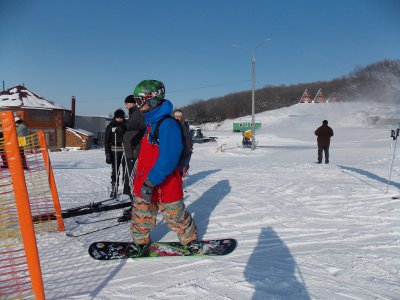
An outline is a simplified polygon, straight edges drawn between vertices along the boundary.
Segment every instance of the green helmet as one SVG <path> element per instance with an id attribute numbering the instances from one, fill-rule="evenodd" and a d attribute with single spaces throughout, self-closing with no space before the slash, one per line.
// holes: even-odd
<path id="1" fill-rule="evenodd" d="M 164 85 L 161 81 L 155 80 L 143 80 L 134 88 L 133 96 L 136 101 L 137 106 L 142 107 L 146 102 L 150 109 L 153 109 L 162 103 L 165 96 L 165 89 Z"/>

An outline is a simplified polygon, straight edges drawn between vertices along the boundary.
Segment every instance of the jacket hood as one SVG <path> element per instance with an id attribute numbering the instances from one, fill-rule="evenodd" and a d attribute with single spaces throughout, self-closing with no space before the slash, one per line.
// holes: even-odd
<path id="1" fill-rule="evenodd" d="M 147 125 L 151 125 L 155 123 L 160 119 L 166 115 L 168 115 L 172 113 L 173 109 L 173 105 L 170 100 L 166 99 L 164 99 L 163 103 L 154 109 L 148 112 L 144 113 Z"/>

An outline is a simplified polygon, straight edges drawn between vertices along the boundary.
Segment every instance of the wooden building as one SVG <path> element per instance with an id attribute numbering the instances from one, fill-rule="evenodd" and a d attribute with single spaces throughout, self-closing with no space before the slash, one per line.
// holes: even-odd
<path id="1" fill-rule="evenodd" d="M 62 148 L 65 147 L 65 128 L 68 127 L 73 126 L 73 120 L 74 116 L 72 111 L 56 104 L 52 101 L 45 98 L 31 91 L 22 85 L 19 85 L 0 92 L 0 110 L 10 110 L 14 111 L 14 115 L 22 119 L 30 131 L 33 132 L 43 130 L 45 134 L 47 144 L 50 149 Z"/>
<path id="2" fill-rule="evenodd" d="M 299 103 L 312 103 L 313 101 L 313 100 L 310 95 L 307 89 L 306 88 L 302 95 L 299 101 Z"/>
<path id="3" fill-rule="evenodd" d="M 299 101 L 299 103 L 324 103 L 328 102 L 324 93 L 322 89 L 320 88 L 317 92 L 314 98 L 311 98 L 311 96 L 307 89 L 304 91 Z"/>
<path id="4" fill-rule="evenodd" d="M 322 89 L 320 88 L 315 96 L 313 100 L 313 103 L 326 103 L 327 101 L 324 93 Z"/>
<path id="5" fill-rule="evenodd" d="M 65 130 L 66 139 L 66 143 L 65 147 L 68 148 L 76 148 L 82 150 L 89 150 L 91 147 L 92 143 L 93 133 L 90 132 L 85 130 L 80 129 L 76 129 L 67 127 Z"/>

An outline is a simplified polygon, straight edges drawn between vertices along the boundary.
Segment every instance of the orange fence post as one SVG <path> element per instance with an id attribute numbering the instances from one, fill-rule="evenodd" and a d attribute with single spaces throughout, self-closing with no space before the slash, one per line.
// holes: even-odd
<path id="1" fill-rule="evenodd" d="M 49 183 L 53 200 L 55 212 L 55 215 L 57 220 L 58 226 L 58 230 L 61 232 L 65 231 L 64 223 L 62 217 L 62 213 L 58 195 L 52 167 L 47 148 L 44 132 L 40 131 L 36 134 L 38 134 L 40 144 L 45 165 L 49 180 Z"/>
<path id="2" fill-rule="evenodd" d="M 2 121 L 2 125 L 5 143 L 5 148 L 14 192 L 20 225 L 20 229 L 24 246 L 26 258 L 31 280 L 32 288 L 36 299 L 45 299 L 38 249 L 37 248 L 35 233 L 29 201 L 25 178 L 19 146 L 13 113 L 12 111 L 1 111 Z"/>

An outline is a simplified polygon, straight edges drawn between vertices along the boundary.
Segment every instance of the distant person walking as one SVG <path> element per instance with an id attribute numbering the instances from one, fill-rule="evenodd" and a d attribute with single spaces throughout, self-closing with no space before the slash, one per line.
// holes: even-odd
<path id="1" fill-rule="evenodd" d="M 315 135 L 317 136 L 318 152 L 318 163 L 321 164 L 322 162 L 322 154 L 324 151 L 325 159 L 325 163 L 328 164 L 329 162 L 329 154 L 330 140 L 331 138 L 334 134 L 332 128 L 328 126 L 328 122 L 327 120 L 323 120 L 322 125 L 323 126 L 321 126 L 315 130 Z"/>

